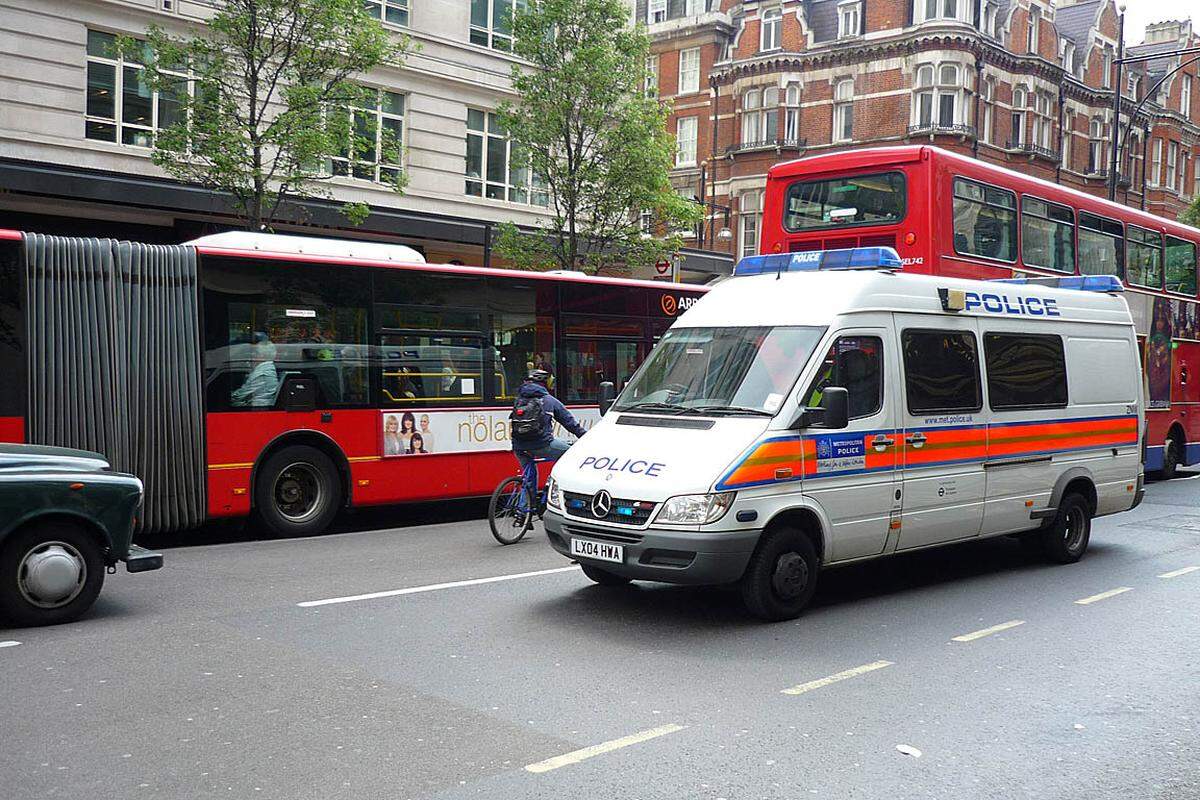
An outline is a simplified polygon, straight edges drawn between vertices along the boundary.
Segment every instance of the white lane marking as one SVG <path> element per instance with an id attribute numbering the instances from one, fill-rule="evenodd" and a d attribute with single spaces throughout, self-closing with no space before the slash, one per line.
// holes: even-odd
<path id="1" fill-rule="evenodd" d="M 881 660 L 853 668 L 816 680 L 797 685 L 780 691 L 789 695 L 798 695 L 844 680 L 893 665 L 894 662 Z"/>
<path id="2" fill-rule="evenodd" d="M 578 763 L 593 757 L 683 730 L 687 727 L 672 723 L 557 756 L 546 760 L 525 766 L 525 770 L 532 773 L 543 773 L 562 767 Z"/>
<path id="3" fill-rule="evenodd" d="M 1113 597 L 1132 590 L 1132 587 L 1121 587 L 1104 592 L 1074 601 L 1077 605 L 1087 605 Z"/>
<path id="4" fill-rule="evenodd" d="M 318 600 L 300 602 L 296 605 L 305 608 L 414 594 L 521 579 L 579 570 L 578 566 L 571 566 L 521 573 L 450 582 L 349 596 L 329 598 Z"/>
<path id="5" fill-rule="evenodd" d="M 0 641 L 0 648 L 14 647 L 21 644 L 21 642 L 13 640 L 7 640 L 5 641 Z"/>
<path id="6" fill-rule="evenodd" d="M 1190 566 L 1158 575 L 1158 577 L 1166 579 L 1178 577 L 1193 572 L 1200 570 L 1200 566 Z"/>
<path id="7" fill-rule="evenodd" d="M 953 642 L 968 642 L 1025 624 L 1025 620 L 1013 620 L 979 630 L 951 638 Z"/>

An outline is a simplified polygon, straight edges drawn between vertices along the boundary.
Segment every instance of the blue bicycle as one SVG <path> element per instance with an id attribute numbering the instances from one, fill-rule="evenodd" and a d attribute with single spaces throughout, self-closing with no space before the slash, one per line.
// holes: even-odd
<path id="1" fill-rule="evenodd" d="M 513 544 L 521 540 L 532 527 L 535 516 L 541 518 L 545 508 L 545 489 L 537 487 L 536 468 L 530 472 L 535 476 L 531 482 L 520 467 L 516 475 L 504 479 L 493 492 L 489 501 L 488 518 L 492 535 L 502 545 Z M 546 459 L 535 459 L 536 464 Z"/>

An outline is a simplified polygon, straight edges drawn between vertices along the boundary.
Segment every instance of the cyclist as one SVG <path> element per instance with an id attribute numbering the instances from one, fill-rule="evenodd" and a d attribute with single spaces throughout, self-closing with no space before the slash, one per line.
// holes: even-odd
<path id="1" fill-rule="evenodd" d="M 535 459 L 540 458 L 556 460 L 562 456 L 571 445 L 566 440 L 554 437 L 552 422 L 557 421 L 568 431 L 578 437 L 582 437 L 586 431 L 560 401 L 549 392 L 547 385 L 551 379 L 551 373 L 544 369 L 536 368 L 529 372 L 524 382 L 518 391 L 513 410 L 510 415 L 512 445 L 514 453 L 522 468 L 525 484 L 535 496 L 539 484 Z"/>

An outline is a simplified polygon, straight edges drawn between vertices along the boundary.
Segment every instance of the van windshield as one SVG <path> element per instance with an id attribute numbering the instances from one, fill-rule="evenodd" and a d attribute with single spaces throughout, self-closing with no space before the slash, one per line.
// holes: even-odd
<path id="1" fill-rule="evenodd" d="M 732 327 L 728 328 L 678 328 L 669 330 L 658 343 L 647 361 L 620 395 L 616 410 L 664 414 L 756 415 L 770 417 L 778 411 L 823 333 L 821 327 Z"/>

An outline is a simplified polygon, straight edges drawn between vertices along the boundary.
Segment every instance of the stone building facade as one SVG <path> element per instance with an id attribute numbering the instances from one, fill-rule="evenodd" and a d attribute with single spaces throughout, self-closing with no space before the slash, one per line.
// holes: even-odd
<path id="1" fill-rule="evenodd" d="M 747 254 L 757 249 L 765 172 L 777 162 L 837 149 L 894 144 L 930 143 L 1098 195 L 1107 194 L 1120 24 L 1115 0 L 638 0 L 636 14 L 647 23 L 655 51 L 649 65 L 658 80 L 649 89 L 672 104 L 671 130 L 677 135 L 678 151 L 673 180 L 678 190 L 713 202 L 703 234 L 704 246 Z M 1176 55 L 1126 65 L 1121 77 L 1121 130 L 1133 119 L 1118 162 L 1117 200 L 1174 219 L 1200 191 L 1200 67 L 1193 63 L 1155 87 L 1181 60 Z M 1126 56 L 1148 55 L 1200 44 L 1190 19 L 1152 24 L 1142 45 L 1126 48 Z M 730 208 L 733 239 L 724 243 L 713 233 L 725 225 L 721 206 Z"/>
<path id="2" fill-rule="evenodd" d="M 153 242 L 180 242 L 230 226 L 228 200 L 203 189 L 174 182 L 150 162 L 153 131 L 171 107 L 138 81 L 139 65 L 121 60 L 111 46 L 112 36 L 141 36 L 153 23 L 178 33 L 201 28 L 212 11 L 214 0 L 0 0 L 0 227 L 60 234 L 108 236 Z M 281 230 L 405 243 L 421 249 L 429 260 L 497 265 L 489 247 L 496 224 L 508 221 L 531 226 L 546 218 L 545 193 L 529 190 L 528 175 L 512 162 L 505 139 L 495 135 L 490 115 L 511 93 L 511 21 L 501 13 L 512 5 L 484 0 L 374 0 L 365 4 L 395 35 L 407 34 L 417 46 L 401 68 L 381 68 L 361 80 L 381 93 L 378 107 L 366 111 L 372 125 L 391 127 L 404 143 L 402 164 L 368 164 L 332 181 L 332 202 L 311 204 L 302 225 L 281 226 Z M 684 277 L 695 281 L 728 270 L 728 257 L 684 251 Z M 363 226 L 350 227 L 337 211 L 342 202 L 367 202 L 373 211 Z M 404 195 L 397 195 L 377 180 L 394 167 L 402 167 L 410 180 Z"/>

